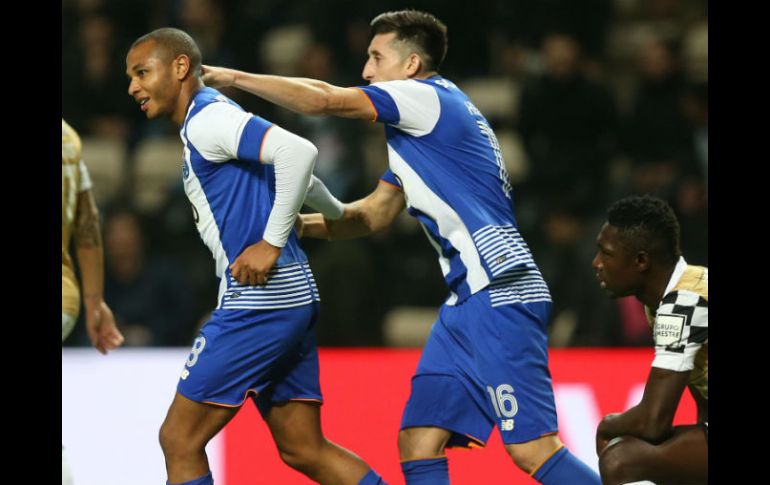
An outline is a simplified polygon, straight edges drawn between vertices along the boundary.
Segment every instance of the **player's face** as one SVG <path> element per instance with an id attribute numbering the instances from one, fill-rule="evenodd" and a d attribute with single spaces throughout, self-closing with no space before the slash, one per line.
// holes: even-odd
<path id="1" fill-rule="evenodd" d="M 395 48 L 392 41 L 396 39 L 396 33 L 392 33 L 378 34 L 373 37 L 368 48 L 368 59 L 364 67 L 362 74 L 363 78 L 371 83 L 383 81 L 402 80 L 409 78 L 409 71 L 406 69 L 409 64 L 409 57 Z"/>
<path id="2" fill-rule="evenodd" d="M 597 238 L 597 253 L 592 263 L 594 269 L 601 288 L 607 291 L 612 298 L 616 298 L 633 295 L 638 287 L 640 278 L 636 263 L 636 255 L 622 244 L 619 237 L 617 228 L 605 223 Z"/>
<path id="3" fill-rule="evenodd" d="M 126 60 L 127 74 L 130 79 L 128 93 L 139 104 L 141 109 L 149 119 L 160 117 L 170 117 L 174 112 L 182 85 L 173 76 L 172 67 L 173 61 L 165 62 L 159 57 L 155 41 L 151 40 L 138 45 L 129 51 Z"/>

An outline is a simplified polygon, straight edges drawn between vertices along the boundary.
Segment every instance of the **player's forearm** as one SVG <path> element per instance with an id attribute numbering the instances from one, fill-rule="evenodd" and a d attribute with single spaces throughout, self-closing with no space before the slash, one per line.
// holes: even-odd
<path id="1" fill-rule="evenodd" d="M 322 81 L 304 78 L 296 78 L 248 73 L 240 71 L 233 71 L 234 75 L 233 86 L 263 98 L 273 103 L 302 114 L 314 115 L 333 114 L 334 108 L 330 94 L 335 87 Z"/>
<path id="2" fill-rule="evenodd" d="M 98 212 L 92 195 L 89 190 L 79 194 L 78 207 L 74 230 L 74 239 L 83 288 L 83 296 L 85 304 L 99 303 L 103 298 L 103 254 L 101 232 Z"/>
<path id="3" fill-rule="evenodd" d="M 312 214 L 302 214 L 299 216 L 302 220 L 302 237 L 307 237 L 311 238 L 328 240 L 329 236 L 323 215 L 319 213 L 314 213 Z"/>
<path id="4" fill-rule="evenodd" d="M 83 303 L 87 306 L 98 304 L 103 300 L 103 255 L 101 246 L 99 247 L 77 247 L 76 251 L 81 274 Z"/>
<path id="5" fill-rule="evenodd" d="M 670 422 L 653 415 L 640 404 L 623 413 L 608 415 L 601 422 L 597 431 L 597 438 L 606 440 L 610 440 L 616 437 L 623 436 L 633 436 L 652 443 L 657 443 L 665 439 L 671 431 L 671 426 Z"/>
<path id="6" fill-rule="evenodd" d="M 366 203 L 366 198 L 358 201 L 345 205 L 345 210 L 342 218 L 338 220 L 325 220 L 329 240 L 344 240 L 367 236 L 385 227 L 388 224 L 379 224 L 377 218 L 373 216 Z"/>
<path id="7" fill-rule="evenodd" d="M 352 216 L 349 212 L 347 216 L 337 220 L 324 219 L 323 214 L 317 213 L 312 214 L 302 214 L 302 237 L 330 240 L 341 240 L 352 239 L 368 235 L 372 232 L 368 225 L 358 216 Z"/>

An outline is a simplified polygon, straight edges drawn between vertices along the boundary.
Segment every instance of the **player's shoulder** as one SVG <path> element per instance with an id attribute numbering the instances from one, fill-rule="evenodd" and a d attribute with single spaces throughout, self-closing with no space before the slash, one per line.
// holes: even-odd
<path id="1" fill-rule="evenodd" d="M 674 291 L 681 292 L 692 293 L 697 295 L 702 298 L 707 302 L 708 300 L 708 268 L 703 266 L 687 265 L 682 275 L 677 283 L 674 287 Z"/>
<path id="2" fill-rule="evenodd" d="M 680 325 L 691 325 L 701 327 L 708 327 L 708 300 L 700 292 L 685 288 L 675 288 L 664 296 L 656 312 L 656 327 L 662 324 L 670 324 L 678 321 Z"/>
<path id="3" fill-rule="evenodd" d="M 414 97 L 418 98 L 426 96 L 436 96 L 438 85 L 428 80 L 408 79 L 398 80 L 381 81 L 371 84 L 372 87 L 380 89 L 397 98 L 404 97 Z"/>
<path id="4" fill-rule="evenodd" d="M 658 313 L 665 309 L 673 307 L 686 308 L 699 306 L 708 308 L 708 302 L 707 298 L 699 292 L 684 288 L 675 288 L 664 296 L 658 308 Z"/>
<path id="5" fill-rule="evenodd" d="M 191 104 L 187 118 L 190 120 L 201 117 L 207 118 L 211 117 L 216 118 L 220 116 L 231 116 L 245 113 L 242 107 L 218 91 L 211 88 L 203 88 L 195 95 Z"/>
<path id="6" fill-rule="evenodd" d="M 226 134 L 241 127 L 250 114 L 234 102 L 214 89 L 204 88 L 196 94 L 191 104 L 184 124 L 187 137 L 191 140 L 207 140 L 223 134 Z"/>

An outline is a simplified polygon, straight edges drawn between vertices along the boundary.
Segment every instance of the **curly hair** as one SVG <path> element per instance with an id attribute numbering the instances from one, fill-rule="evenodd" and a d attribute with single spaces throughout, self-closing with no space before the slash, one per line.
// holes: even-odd
<path id="1" fill-rule="evenodd" d="M 617 228 L 620 237 L 626 246 L 636 251 L 643 250 L 670 263 L 675 263 L 681 255 L 680 242 L 680 226 L 672 208 L 664 200 L 648 195 L 642 196 L 629 196 L 614 203 L 608 210 L 608 223 Z"/>

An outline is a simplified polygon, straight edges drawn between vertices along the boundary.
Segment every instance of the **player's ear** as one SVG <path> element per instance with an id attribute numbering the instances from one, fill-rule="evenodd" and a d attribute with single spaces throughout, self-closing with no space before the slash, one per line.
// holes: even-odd
<path id="1" fill-rule="evenodd" d="M 416 53 L 413 53 L 408 56 L 407 61 L 406 68 L 407 76 L 410 78 L 414 77 L 417 74 L 422 70 L 422 62 L 420 58 Z"/>
<path id="2" fill-rule="evenodd" d="M 639 251 L 635 259 L 635 263 L 639 272 L 647 270 L 650 266 L 651 262 L 649 253 L 645 251 Z"/>
<path id="3" fill-rule="evenodd" d="M 184 80 L 187 75 L 190 71 L 190 61 L 187 55 L 182 54 L 178 56 L 174 61 L 173 67 L 175 75 L 178 80 Z"/>

